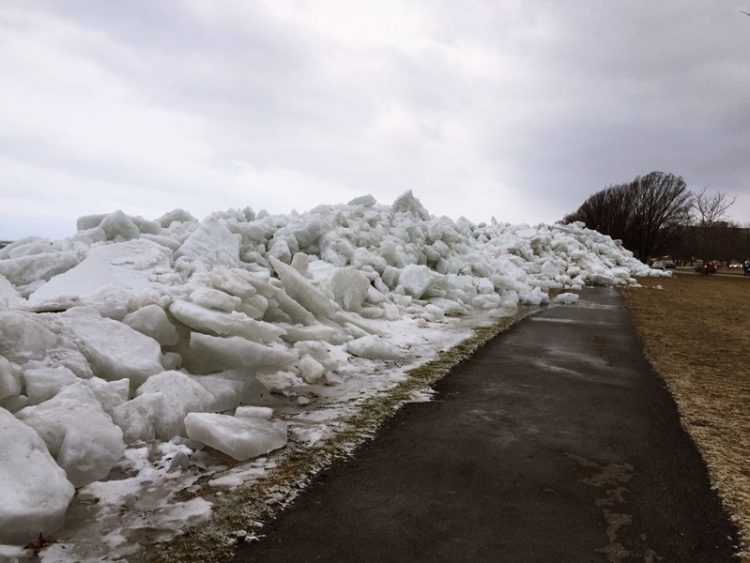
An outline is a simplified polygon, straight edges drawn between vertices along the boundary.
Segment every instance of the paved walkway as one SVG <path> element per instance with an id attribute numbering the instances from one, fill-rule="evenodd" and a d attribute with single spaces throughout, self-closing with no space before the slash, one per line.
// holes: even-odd
<path id="1" fill-rule="evenodd" d="M 245 546 L 234 561 L 284 562 L 319 561 L 381 562 L 386 561 L 496 561 L 519 562 L 608 561 L 729 562 L 737 536 L 709 485 L 704 467 L 693 444 L 681 428 L 673 402 L 658 377 L 644 359 L 620 294 L 610 289 L 586 289 L 578 305 L 549 308 L 503 334 L 438 384 L 436 401 L 407 405 L 384 427 L 376 439 L 360 448 L 353 459 L 341 462 L 320 476 L 295 504 L 265 529 L 266 537 L 256 544 Z"/>

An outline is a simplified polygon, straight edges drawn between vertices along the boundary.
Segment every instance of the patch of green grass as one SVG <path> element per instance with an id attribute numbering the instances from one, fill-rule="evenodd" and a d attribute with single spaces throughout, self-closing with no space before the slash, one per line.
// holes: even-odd
<path id="1" fill-rule="evenodd" d="M 267 521 L 292 500 L 307 484 L 312 476 L 324 469 L 336 460 L 350 455 L 357 446 L 374 436 L 377 430 L 396 413 L 399 408 L 410 400 L 414 393 L 428 388 L 446 375 L 459 364 L 469 358 L 496 336 L 528 315 L 532 311 L 524 311 L 490 326 L 477 328 L 472 336 L 428 362 L 409 371 L 407 378 L 388 391 L 366 400 L 356 413 L 343 421 L 342 428 L 335 437 L 316 450 L 291 443 L 273 459 L 278 465 L 258 482 L 226 492 L 215 504 L 211 520 L 198 528 L 188 531 L 184 535 L 145 554 L 147 560 L 163 563 L 186 562 L 209 562 L 226 561 L 234 554 L 237 544 L 236 531 L 257 529 L 262 522 Z"/>

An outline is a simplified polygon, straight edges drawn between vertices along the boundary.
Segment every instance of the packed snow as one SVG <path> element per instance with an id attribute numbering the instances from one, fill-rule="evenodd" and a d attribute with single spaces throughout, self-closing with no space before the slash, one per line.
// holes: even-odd
<path id="1" fill-rule="evenodd" d="M 404 372 L 465 337 L 478 320 L 512 316 L 520 306 L 548 304 L 550 288 L 564 289 L 553 301 L 557 304 L 573 303 L 584 285 L 626 286 L 636 284 L 635 276 L 665 274 L 651 270 L 609 237 L 575 224 L 517 226 L 493 221 L 488 224 L 431 216 L 409 191 L 387 207 L 368 195 L 340 205 L 323 205 L 303 214 L 275 215 L 246 209 L 217 212 L 200 221 L 181 209 L 151 221 L 118 212 L 79 218 L 77 234 L 61 241 L 29 236 L 0 249 L 0 498 L 0 543 L 20 545 L 64 527 L 65 512 L 76 499 L 97 498 L 101 521 L 119 517 L 120 528 L 110 526 L 98 545 L 113 553 L 128 554 L 140 540 L 136 530 L 159 527 L 161 541 L 210 516 L 210 502 L 197 498 L 183 503 L 166 494 L 135 502 L 136 491 L 172 480 L 190 467 L 206 470 L 215 459 L 252 460 L 238 473 L 216 476 L 216 486 L 238 486 L 246 476 L 265 472 L 264 457 L 290 441 L 312 445 L 335 433 L 336 419 L 349 412 L 361 397 L 380 392 L 404 377 Z M 122 516 L 121 506 L 147 501 L 157 522 Z"/>

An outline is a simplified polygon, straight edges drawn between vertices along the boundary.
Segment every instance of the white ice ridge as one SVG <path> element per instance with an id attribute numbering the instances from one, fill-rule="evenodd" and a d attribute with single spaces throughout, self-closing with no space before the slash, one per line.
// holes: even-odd
<path id="1" fill-rule="evenodd" d="M 74 486 L 94 490 L 96 482 L 113 486 L 112 468 L 127 466 L 127 451 L 154 451 L 170 442 L 187 451 L 198 448 L 243 460 L 283 447 L 289 439 L 310 443 L 331 432 L 322 405 L 388 386 L 376 373 L 424 361 L 442 332 L 474 323 L 480 312 L 491 318 L 512 315 L 520 305 L 546 305 L 550 288 L 567 290 L 555 302 L 565 304 L 575 302 L 574 291 L 588 285 L 626 286 L 636 283 L 635 276 L 657 275 L 609 237 L 575 224 L 516 226 L 492 220 L 489 224 L 431 216 L 409 191 L 387 207 L 368 195 L 340 205 L 322 205 L 302 214 L 276 215 L 246 209 L 217 212 L 200 221 L 179 209 L 152 221 L 118 212 L 79 218 L 77 234 L 59 241 L 29 236 L 0 249 L 0 498 L 0 542 L 23 543 L 54 531 L 61 523 Z M 428 345 L 417 355 L 420 340 Z"/>

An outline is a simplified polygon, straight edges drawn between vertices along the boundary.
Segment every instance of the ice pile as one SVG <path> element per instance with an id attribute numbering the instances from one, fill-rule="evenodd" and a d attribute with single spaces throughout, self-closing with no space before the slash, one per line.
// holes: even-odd
<path id="1" fill-rule="evenodd" d="M 241 461 L 286 445 L 287 423 L 257 407 L 270 392 L 301 399 L 344 382 L 341 367 L 352 361 L 403 362 L 413 359 L 388 324 L 411 318 L 416 329 L 483 311 L 494 318 L 513 314 L 520 304 L 546 304 L 548 289 L 633 284 L 635 275 L 657 275 L 608 237 L 577 224 L 528 227 L 500 223 L 482 224 L 431 216 L 408 191 L 391 206 L 380 205 L 369 195 L 342 205 L 324 205 L 303 214 L 273 215 L 248 209 L 217 212 L 200 221 L 180 209 L 151 221 L 121 213 L 81 217 L 76 235 L 58 242 L 30 236 L 0 249 L 0 487 L 0 543 L 27 542 L 58 527 L 75 489 L 106 477 L 130 446 L 184 436 Z"/>

